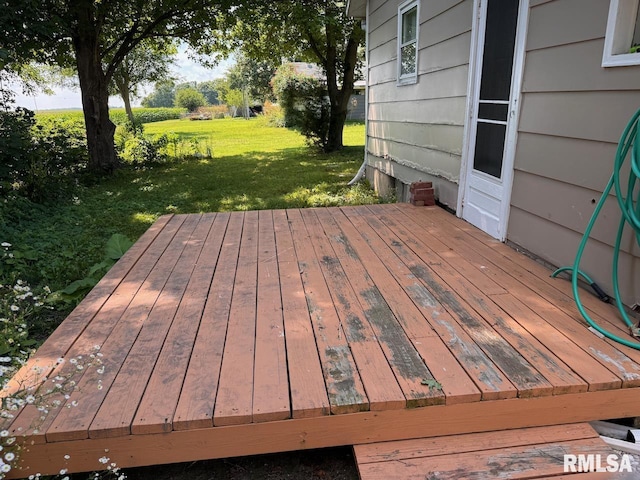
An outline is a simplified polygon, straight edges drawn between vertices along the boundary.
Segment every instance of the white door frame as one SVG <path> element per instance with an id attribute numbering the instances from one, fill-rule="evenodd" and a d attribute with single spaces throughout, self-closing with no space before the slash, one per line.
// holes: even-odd
<path id="1" fill-rule="evenodd" d="M 475 140 L 483 55 L 486 23 L 487 0 L 474 0 L 470 57 L 463 145 L 457 206 L 457 216 L 462 218 L 465 199 L 468 194 L 469 175 L 473 168 L 473 158 L 475 146 Z M 527 30 L 528 30 L 529 0 L 520 0 L 517 26 L 511 89 L 511 103 L 508 115 L 509 122 L 506 133 L 502 175 L 503 192 L 501 202 L 498 237 L 499 241 L 505 241 L 507 232 L 514 168 L 520 110 Z"/>

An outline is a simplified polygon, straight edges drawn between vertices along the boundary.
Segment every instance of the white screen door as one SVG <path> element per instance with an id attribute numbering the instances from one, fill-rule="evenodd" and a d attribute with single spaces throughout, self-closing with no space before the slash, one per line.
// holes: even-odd
<path id="1" fill-rule="evenodd" d="M 509 208 L 515 148 L 515 134 L 517 130 L 517 112 L 524 53 L 524 38 L 528 5 L 528 0 L 480 0 L 476 47 L 475 64 L 473 68 L 471 111 L 466 153 L 467 159 L 462 204 L 462 217 L 499 240 L 505 240 Z"/>

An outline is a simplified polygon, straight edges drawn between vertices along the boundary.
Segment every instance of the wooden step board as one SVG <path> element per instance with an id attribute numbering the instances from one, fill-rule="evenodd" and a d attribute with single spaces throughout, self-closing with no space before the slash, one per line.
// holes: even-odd
<path id="1" fill-rule="evenodd" d="M 564 455 L 594 455 L 594 463 L 600 455 L 602 469 L 608 467 L 607 456 L 614 453 L 603 441 L 588 423 L 508 430 L 484 433 L 457 435 L 359 445 L 353 446 L 361 480 L 393 480 L 463 480 L 567 478 L 571 480 L 637 478 L 638 472 L 629 473 L 591 472 L 564 472 Z M 576 470 L 580 470 L 580 463 L 576 461 Z M 623 457 L 617 456 L 617 461 L 621 462 Z"/>

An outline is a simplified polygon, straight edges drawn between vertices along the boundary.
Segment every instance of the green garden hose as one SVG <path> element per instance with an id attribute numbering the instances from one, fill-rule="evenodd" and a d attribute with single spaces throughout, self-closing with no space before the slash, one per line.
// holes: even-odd
<path id="1" fill-rule="evenodd" d="M 572 271 L 572 289 L 574 298 L 579 311 L 584 319 L 591 327 L 604 336 L 629 347 L 640 350 L 640 342 L 630 340 L 614 334 L 604 329 L 593 320 L 586 311 L 580 299 L 578 287 L 578 277 L 582 276 L 594 287 L 594 282 L 580 270 L 580 263 L 591 232 L 599 214 L 612 188 L 615 188 L 616 198 L 622 214 L 613 251 L 613 272 L 612 276 L 614 293 L 617 307 L 622 318 L 633 336 L 640 337 L 640 325 L 634 325 L 626 311 L 620 296 L 618 274 L 618 265 L 623 233 L 627 222 L 634 231 L 637 243 L 640 247 L 640 192 L 636 192 L 636 187 L 640 187 L 640 109 L 631 118 L 622 135 L 617 149 L 613 173 L 594 211 L 585 231 L 577 251 L 573 267 L 562 267 L 552 274 L 553 278 L 562 271 Z M 621 184 L 621 170 L 630 151 L 631 169 L 627 183 L 627 197 L 623 196 Z"/>

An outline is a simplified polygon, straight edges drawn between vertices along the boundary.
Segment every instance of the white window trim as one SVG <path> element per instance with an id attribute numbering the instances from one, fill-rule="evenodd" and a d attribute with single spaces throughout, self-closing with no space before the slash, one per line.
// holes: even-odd
<path id="1" fill-rule="evenodd" d="M 419 0 L 408 0 L 401 4 L 398 8 L 397 50 L 397 85 L 407 85 L 417 83 L 418 77 L 419 38 L 420 24 L 420 4 Z M 410 10 L 416 6 L 416 37 L 415 42 L 416 46 L 415 61 L 415 73 L 402 75 L 401 73 L 402 69 L 402 56 L 401 54 L 402 48 L 408 44 L 402 44 L 402 20 L 403 14 Z"/>
<path id="2" fill-rule="evenodd" d="M 640 65 L 640 53 L 615 53 L 621 49 L 630 47 L 633 36 L 640 0 L 611 0 L 607 24 L 602 62 L 602 67 L 610 67 Z"/>

